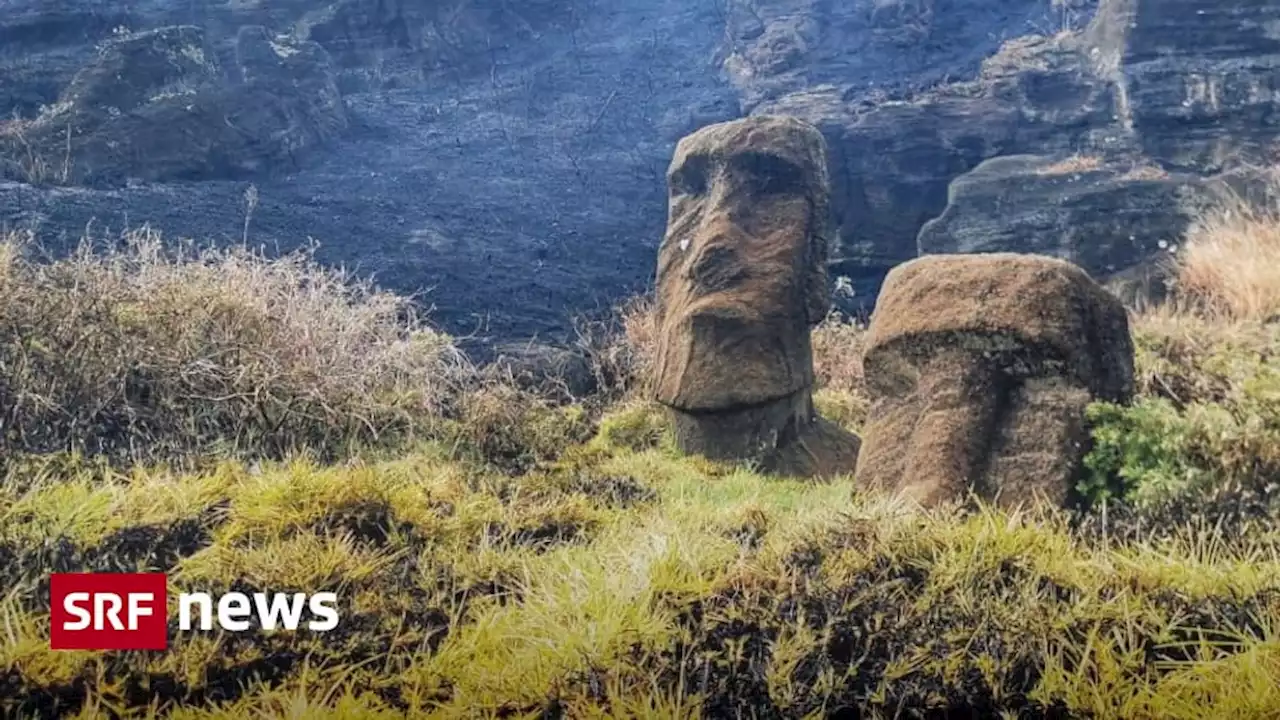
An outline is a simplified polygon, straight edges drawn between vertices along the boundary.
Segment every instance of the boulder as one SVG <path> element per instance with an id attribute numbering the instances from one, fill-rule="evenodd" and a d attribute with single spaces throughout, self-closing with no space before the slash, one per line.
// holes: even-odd
<path id="1" fill-rule="evenodd" d="M 77 73 L 56 104 L 31 120 L 19 119 L 0 125 L 0 175 L 27 182 L 119 186 L 131 181 L 202 180 L 232 178 L 296 162 L 301 153 L 326 141 L 346 126 L 345 108 L 329 71 L 326 53 L 315 43 L 290 44 L 276 41 L 262 27 L 242 27 L 236 39 L 235 67 L 226 74 L 204 42 L 203 30 L 188 25 L 118 36 L 105 44 L 94 61 Z"/>
<path id="2" fill-rule="evenodd" d="M 1089 442 L 1084 410 L 1091 401 L 1127 402 L 1134 389 L 1133 347 L 1125 308 L 1077 266 L 1059 259 L 1021 254 L 926 256 L 893 269 L 887 278 L 870 323 L 864 370 L 871 404 L 857 470 L 859 484 L 901 493 L 927 506 L 965 499 L 969 493 L 1006 507 L 1068 502 Z"/>
<path id="3" fill-rule="evenodd" d="M 1050 255 L 1078 264 L 1096 278 L 1121 273 L 1177 243 L 1190 223 L 1197 197 L 1207 194 L 1201 177 L 1172 174 L 1139 158 L 1106 158 L 1094 155 L 1049 156 L 1015 155 L 990 159 L 951 183 L 948 204 L 943 213 L 923 226 L 916 241 L 919 254 L 1017 252 Z"/>
<path id="4" fill-rule="evenodd" d="M 501 344 L 492 350 L 495 356 L 489 367 L 490 372 L 511 378 L 519 387 L 545 396 L 568 401 L 584 398 L 597 390 L 597 380 L 589 361 L 582 353 L 548 344 L 533 342 Z"/>
<path id="5" fill-rule="evenodd" d="M 820 133 L 809 124 L 791 118 L 759 116 L 705 127 L 680 141 L 668 172 L 669 206 L 668 228 L 659 250 L 657 288 L 656 398 L 674 413 L 678 446 L 715 459 L 755 461 L 765 470 L 791 475 L 832 475 L 853 470 L 859 440 L 817 416 L 811 400 L 814 375 L 809 330 L 826 316 L 830 303 L 825 267 L 831 232 L 825 144 Z"/>

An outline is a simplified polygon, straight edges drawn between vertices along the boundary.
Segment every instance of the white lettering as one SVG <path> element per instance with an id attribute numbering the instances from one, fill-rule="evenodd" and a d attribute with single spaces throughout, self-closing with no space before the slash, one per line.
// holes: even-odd
<path id="1" fill-rule="evenodd" d="M 138 617 L 143 616 L 148 617 L 153 615 L 152 607 L 139 605 L 140 601 L 148 604 L 154 602 L 154 595 L 150 593 L 130 593 L 128 596 L 128 630 L 138 630 Z"/>
<path id="2" fill-rule="evenodd" d="M 339 617 L 336 607 L 338 601 L 336 593 L 330 592 L 323 592 L 311 596 L 309 606 L 312 614 L 326 618 L 324 621 L 311 620 L 308 624 L 309 630 L 321 632 L 332 630 L 338 626 Z"/>
<path id="3" fill-rule="evenodd" d="M 181 630 L 190 630 L 192 625 L 191 618 L 191 608 L 193 604 L 199 604 L 200 612 L 200 630 L 212 630 L 212 609 L 213 603 L 210 594 L 199 592 L 197 593 L 184 593 L 180 595 L 179 603 L 180 607 L 179 626 Z"/>
<path id="4" fill-rule="evenodd" d="M 305 611 L 309 608 L 311 617 L 307 623 L 308 630 L 323 632 L 335 629 L 340 622 L 337 593 L 331 592 L 318 593 L 310 596 L 304 593 L 253 593 L 252 601 L 247 594 L 234 592 L 222 595 L 217 600 L 216 623 L 221 629 L 232 632 L 244 632 L 254 625 L 250 619 L 257 617 L 263 630 L 281 629 L 294 631 L 300 628 Z M 214 600 L 207 592 L 183 593 L 179 596 L 179 629 L 190 630 L 197 625 L 203 630 L 211 630 L 214 626 Z M 70 595 L 64 604 L 69 612 L 79 615 L 87 623 L 88 614 L 75 607 Z M 134 611 L 134 600 L 130 598 L 131 618 Z M 147 615 L 151 612 L 144 609 L 136 614 Z M 197 607 L 199 614 L 198 623 L 195 616 Z"/>
<path id="5" fill-rule="evenodd" d="M 97 593 L 94 598 L 95 602 L 95 615 L 94 630 L 104 630 L 103 619 L 108 620 L 115 631 L 126 629 L 118 616 L 123 605 L 120 595 L 113 593 Z"/>
<path id="6" fill-rule="evenodd" d="M 258 615 L 264 630 L 274 630 L 278 621 L 278 616 L 282 620 L 284 628 L 288 630 L 296 630 L 299 624 L 306 601 L 306 595 L 302 593 L 293 594 L 290 603 L 290 596 L 280 593 L 272 595 L 269 607 L 266 593 L 255 593 L 254 597 Z"/>
<path id="7" fill-rule="evenodd" d="M 220 627 L 227 631 L 240 632 L 249 629 L 250 623 L 244 619 L 252 614 L 249 600 L 247 596 L 241 593 L 227 593 L 220 598 L 218 604 L 218 620 Z"/>
<path id="8" fill-rule="evenodd" d="M 80 631 L 88 628 L 92 620 L 92 615 L 89 610 L 80 607 L 79 603 L 87 603 L 91 597 L 88 592 L 73 592 L 64 596 L 63 607 L 65 611 L 78 617 L 77 621 L 64 623 L 63 628 L 70 631 Z"/>

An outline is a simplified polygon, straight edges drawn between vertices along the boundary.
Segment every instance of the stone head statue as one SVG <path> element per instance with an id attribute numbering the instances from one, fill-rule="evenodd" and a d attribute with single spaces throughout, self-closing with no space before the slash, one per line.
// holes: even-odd
<path id="1" fill-rule="evenodd" d="M 720 458 L 756 458 L 787 471 L 813 475 L 817 466 L 852 464 L 847 446 L 857 438 L 846 437 L 841 456 L 822 462 L 780 462 L 786 448 L 808 436 L 812 447 L 795 452 L 821 455 L 812 433 L 836 429 L 819 423 L 811 408 L 813 373 L 810 331 L 829 312 L 830 300 L 825 269 L 831 233 L 825 139 L 815 127 L 794 118 L 762 116 L 708 126 L 684 138 L 678 145 L 669 170 L 669 224 L 659 251 L 657 282 L 658 340 L 656 398 L 676 412 L 678 436 L 684 449 Z"/>
<path id="2" fill-rule="evenodd" d="M 659 252 L 658 310 L 660 317 L 658 389 L 660 401 L 684 410 L 713 411 L 770 401 L 789 395 L 812 384 L 809 329 L 826 315 L 830 303 L 825 270 L 830 232 L 825 143 L 817 129 L 797 119 L 763 116 L 709 126 L 681 140 L 667 175 L 670 195 L 668 228 Z"/>
<path id="3" fill-rule="evenodd" d="M 1068 502 L 1090 440 L 1084 411 L 1092 400 L 1123 402 L 1132 395 L 1134 384 L 1133 348 L 1124 306 L 1078 267 L 1056 258 L 994 252 L 990 254 L 925 256 L 894 268 L 884 282 L 870 326 L 864 368 L 871 408 L 856 476 L 861 484 L 896 491 L 926 505 L 963 500 L 971 494 L 1006 507 Z"/>

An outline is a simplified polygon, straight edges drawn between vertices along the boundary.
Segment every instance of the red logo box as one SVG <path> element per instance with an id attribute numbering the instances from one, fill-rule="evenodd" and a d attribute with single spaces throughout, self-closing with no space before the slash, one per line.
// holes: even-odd
<path id="1" fill-rule="evenodd" d="M 51 623 L 50 648 L 56 650 L 163 650 L 167 648 L 167 577 L 161 573 L 76 573 L 72 574 L 51 574 L 50 580 Z"/>

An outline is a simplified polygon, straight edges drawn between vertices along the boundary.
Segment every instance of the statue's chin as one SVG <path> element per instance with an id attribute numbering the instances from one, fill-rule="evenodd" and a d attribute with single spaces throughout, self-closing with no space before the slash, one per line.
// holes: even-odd
<path id="1" fill-rule="evenodd" d="M 690 413 L 724 413 L 756 407 L 787 398 L 811 385 L 812 379 L 807 364 L 789 360 L 781 351 L 779 338 L 767 337 L 741 337 L 730 343 L 709 343 L 705 345 L 685 343 L 664 344 L 664 353 L 659 362 L 658 401 L 677 410 Z"/>

